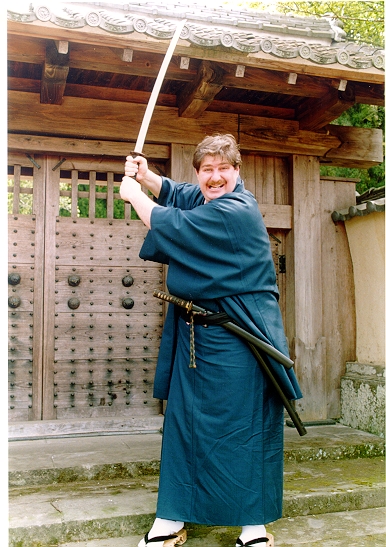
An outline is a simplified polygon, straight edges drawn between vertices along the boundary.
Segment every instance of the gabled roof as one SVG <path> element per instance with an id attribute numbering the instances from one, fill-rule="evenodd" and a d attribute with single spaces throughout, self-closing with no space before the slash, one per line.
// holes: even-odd
<path id="1" fill-rule="evenodd" d="M 101 2 L 56 2 L 52 4 L 19 3 L 8 9 L 8 20 L 29 23 L 36 21 L 49 22 L 65 29 L 96 28 L 115 35 L 126 35 L 136 32 L 162 40 L 169 40 L 173 35 L 177 20 L 187 19 L 181 38 L 195 45 L 205 48 L 219 47 L 247 54 L 252 53 L 264 53 L 276 58 L 289 59 L 299 58 L 321 65 L 338 64 L 362 70 L 374 67 L 384 71 L 384 52 L 378 47 L 346 41 L 346 34 L 340 21 L 329 15 L 322 17 L 303 17 L 261 12 L 252 9 L 208 6 L 202 3 L 178 2 L 130 1 L 123 4 L 116 4 Z"/>

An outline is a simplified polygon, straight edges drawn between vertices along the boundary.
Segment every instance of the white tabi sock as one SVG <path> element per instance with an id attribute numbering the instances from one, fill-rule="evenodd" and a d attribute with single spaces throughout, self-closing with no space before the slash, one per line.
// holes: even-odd
<path id="1" fill-rule="evenodd" d="M 155 537 L 162 536 L 168 536 L 178 532 L 183 528 L 185 522 L 156 518 L 150 531 L 149 532 L 148 538 L 151 539 Z"/>
<path id="2" fill-rule="evenodd" d="M 264 525 L 245 525 L 247 526 L 242 526 L 242 530 L 240 536 L 241 542 L 245 543 L 251 540 L 266 537 L 266 529 Z"/>

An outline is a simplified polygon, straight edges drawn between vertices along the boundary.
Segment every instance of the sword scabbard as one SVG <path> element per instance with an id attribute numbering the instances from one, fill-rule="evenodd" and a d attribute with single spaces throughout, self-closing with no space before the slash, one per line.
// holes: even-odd
<path id="1" fill-rule="evenodd" d="M 284 393 L 269 364 L 268 360 L 260 353 L 259 349 L 275 358 L 279 362 L 288 368 L 292 366 L 293 362 L 283 354 L 271 346 L 258 339 L 231 321 L 220 323 L 225 328 L 245 339 L 256 359 L 271 381 L 275 389 L 282 401 L 300 436 L 304 436 L 307 432 L 303 424 L 294 407 Z M 153 296 L 186 309 L 189 313 L 190 311 L 210 315 L 214 312 L 210 312 L 196 305 L 191 302 L 158 290 L 153 290 Z"/>

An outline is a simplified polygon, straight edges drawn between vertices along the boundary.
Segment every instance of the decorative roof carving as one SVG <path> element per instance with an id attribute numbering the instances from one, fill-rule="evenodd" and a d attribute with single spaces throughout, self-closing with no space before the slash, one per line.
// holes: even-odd
<path id="1" fill-rule="evenodd" d="M 160 40 L 169 40 L 173 35 L 177 21 L 184 18 L 186 22 L 181 38 L 195 45 L 206 48 L 218 47 L 245 53 L 263 53 L 282 58 L 301 58 L 319 64 L 332 64 L 337 63 L 356 69 L 367 69 L 373 67 L 384 71 L 384 51 L 368 44 L 358 44 L 346 41 L 346 34 L 342 27 L 342 23 L 332 17 L 301 17 L 261 12 L 251 9 L 219 7 L 208 7 L 202 4 L 180 1 L 165 3 L 150 1 L 130 1 L 122 5 L 102 2 L 87 2 L 45 3 L 22 2 L 7 10 L 9 20 L 25 23 L 32 23 L 37 20 L 49 22 L 64 28 L 75 29 L 87 27 L 98 27 L 107 32 L 119 35 L 129 34 L 134 32 L 143 33 Z"/>

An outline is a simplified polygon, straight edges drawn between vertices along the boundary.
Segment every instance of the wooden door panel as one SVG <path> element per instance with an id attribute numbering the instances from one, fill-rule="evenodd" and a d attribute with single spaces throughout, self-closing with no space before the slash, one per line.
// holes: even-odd
<path id="1" fill-rule="evenodd" d="M 90 219 L 86 218 L 74 219 L 64 217 L 56 220 L 56 246 L 55 255 L 56 265 L 66 264 L 75 266 L 79 263 L 92 266 L 120 266 L 124 265 L 133 266 L 143 266 L 144 262 L 138 257 L 138 252 L 148 230 L 141 221 L 135 220 L 128 221 L 116 219 Z"/>
<path id="2" fill-rule="evenodd" d="M 9 262 L 8 279 L 8 304 L 9 310 L 18 310 L 18 312 L 32 312 L 34 303 L 34 290 L 35 272 L 34 263 L 28 264 Z"/>
<path id="3" fill-rule="evenodd" d="M 8 324 L 9 342 L 9 421 L 14 422 L 22 420 L 41 419 L 42 386 L 41 365 L 42 341 L 42 318 L 43 312 L 42 289 L 42 254 L 44 246 L 44 239 L 42 235 L 44 227 L 44 169 L 38 169 L 24 154 L 14 154 L 8 169 L 9 214 L 8 219 L 8 308 L 9 320 Z"/>
<path id="4" fill-rule="evenodd" d="M 48 356 L 45 377 L 45 390 L 52 393 L 43 414 L 51 419 L 126 417 L 135 415 L 146 417 L 159 415 L 160 403 L 152 398 L 152 386 L 163 321 L 163 305 L 152 296 L 154 288 L 163 287 L 163 269 L 160 264 L 139 260 L 138 253 L 148 230 L 142 222 L 130 218 L 130 208 L 125 207 L 125 219 L 114 219 L 113 199 L 114 177 L 113 172 L 101 173 L 92 172 L 86 173 L 73 170 L 70 179 L 66 171 L 66 190 L 55 189 L 53 184 L 60 185 L 61 177 L 51 180 L 50 196 L 54 204 L 57 193 L 71 200 L 71 217 L 56 216 L 51 219 L 54 235 L 51 254 L 46 254 L 46 271 L 50 270 L 52 275 L 47 281 L 47 288 L 53 295 L 53 324 L 47 330 L 47 340 L 53 339 L 53 347 L 47 349 Z M 87 197 L 89 218 L 78 216 L 79 200 Z M 96 200 L 106 199 L 106 218 L 97 218 Z M 106 186 L 99 186 L 97 181 L 106 178 Z"/>
<path id="5" fill-rule="evenodd" d="M 72 362 L 57 362 L 54 372 L 54 405 L 58 419 L 68 418 L 123 417 L 140 416 L 144 417 L 158 415 L 161 410 L 159 401 L 154 399 L 152 395 L 156 356 L 145 360 L 142 356 L 137 358 L 117 359 L 110 361 L 106 359 L 80 360 L 76 359 Z"/>
<path id="6" fill-rule="evenodd" d="M 163 282 L 162 277 L 162 268 L 157 267 L 137 268 L 89 268 L 84 266 L 72 267 L 61 266 L 56 268 L 55 299 L 55 309 L 56 313 L 73 311 L 75 313 L 113 313 L 126 312 L 129 308 L 132 313 L 156 313 L 162 311 L 162 304 L 153 297 L 153 290 L 161 287 Z M 128 288 L 123 285 L 122 280 L 130 276 L 134 281 L 133 285 Z M 71 286 L 68 280 L 76 276 L 81 280 L 79 286 Z"/>
<path id="7" fill-rule="evenodd" d="M 33 168 L 22 155 L 11 154 L 15 166 L 10 168 L 9 189 L 12 204 L 9 219 L 9 298 L 9 394 L 10 422 L 20 422 L 30 420 L 58 420 L 101 419 L 137 416 L 145 418 L 160 414 L 160 403 L 152 397 L 153 381 L 163 322 L 163 303 L 152 296 L 154 288 L 163 288 L 163 265 L 139 260 L 138 253 L 148 230 L 141 221 L 131 219 L 131 206 L 124 206 L 125 219 L 113 219 L 116 181 L 111 171 L 100 176 L 94 171 L 89 173 L 88 188 L 84 183 L 88 173 L 73 171 L 69 175 L 53 168 L 60 163 L 60 157 L 35 156 Z M 105 199 L 107 204 L 106 211 L 108 218 L 96 218 L 96 201 Z M 79 217 L 79 200 L 86 197 L 91 218 Z M 105 179 L 105 195 L 98 185 L 98 177 Z M 66 206 L 72 216 L 66 217 Z"/>

